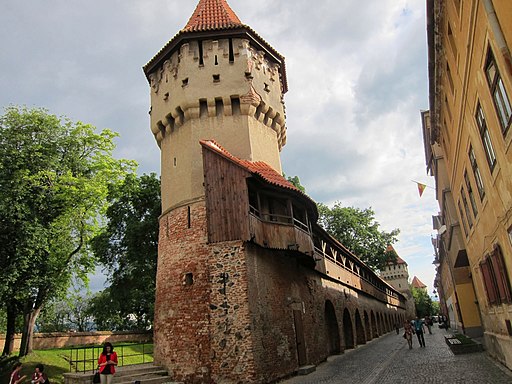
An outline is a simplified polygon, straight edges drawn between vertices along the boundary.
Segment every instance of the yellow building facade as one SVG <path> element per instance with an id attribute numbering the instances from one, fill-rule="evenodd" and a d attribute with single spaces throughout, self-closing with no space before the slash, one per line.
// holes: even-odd
<path id="1" fill-rule="evenodd" d="M 438 271 L 435 283 L 441 296 L 441 306 L 449 317 L 451 326 L 475 336 L 483 332 L 485 345 L 490 354 L 511 368 L 512 364 L 512 297 L 509 278 L 512 273 L 512 131 L 510 127 L 512 122 L 512 61 L 510 51 L 512 40 L 512 3 L 508 0 L 427 0 L 427 23 L 429 54 L 429 97 L 430 111 L 422 113 L 427 170 L 435 177 L 440 213 L 434 219 L 439 235 L 434 241 Z"/>

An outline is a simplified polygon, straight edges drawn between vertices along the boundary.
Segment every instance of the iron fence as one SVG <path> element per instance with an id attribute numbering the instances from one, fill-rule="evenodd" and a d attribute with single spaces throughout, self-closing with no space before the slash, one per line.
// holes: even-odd
<path id="1" fill-rule="evenodd" d="M 118 359 L 118 366 L 133 365 L 153 362 L 153 343 L 131 343 L 129 344 L 119 344 L 114 346 Z M 87 346 L 83 347 L 70 348 L 69 363 L 69 372 L 82 372 L 84 373 L 96 370 L 98 363 L 98 359 L 103 349 L 103 346 Z"/>

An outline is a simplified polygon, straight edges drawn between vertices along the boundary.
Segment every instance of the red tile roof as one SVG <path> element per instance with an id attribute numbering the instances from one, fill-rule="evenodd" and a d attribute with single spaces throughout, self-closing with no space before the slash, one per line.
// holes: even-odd
<path id="1" fill-rule="evenodd" d="M 272 185 L 290 190 L 298 193 L 308 200 L 316 208 L 316 203 L 308 196 L 286 179 L 269 165 L 262 161 L 253 162 L 251 161 L 241 159 L 231 154 L 225 149 L 213 140 L 200 140 L 200 144 L 204 147 L 209 149 L 215 152 L 253 174 L 260 176 L 263 180 Z"/>
<path id="2" fill-rule="evenodd" d="M 404 260 L 399 257 L 398 254 L 392 245 L 388 245 L 387 249 L 385 250 L 388 252 L 394 251 L 396 255 L 396 261 L 392 262 L 393 261 L 389 261 L 387 264 L 393 265 L 406 264 L 407 264 Z"/>
<path id="3" fill-rule="evenodd" d="M 428 287 L 423 283 L 415 276 L 414 277 L 411 284 L 413 288 L 423 289 Z"/>
<path id="4" fill-rule="evenodd" d="M 240 20 L 227 3 L 227 0 L 200 0 L 193 14 L 189 20 L 183 31 L 205 31 L 231 28 L 243 25 Z"/>

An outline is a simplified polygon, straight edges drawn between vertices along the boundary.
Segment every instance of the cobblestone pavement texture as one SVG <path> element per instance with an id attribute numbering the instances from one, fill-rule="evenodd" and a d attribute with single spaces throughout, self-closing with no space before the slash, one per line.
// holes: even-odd
<path id="1" fill-rule="evenodd" d="M 281 384 L 341 384 L 345 383 L 370 384 L 430 383 L 465 384 L 491 384 L 512 383 L 512 372 L 495 362 L 484 352 L 461 355 L 454 355 L 445 342 L 444 335 L 451 333 L 440 329 L 434 329 L 432 335 L 426 333 L 425 338 L 426 348 L 420 348 L 416 337 L 413 338 L 413 349 L 409 349 L 406 341 L 402 336 L 403 331 L 398 335 L 394 333 L 383 336 L 353 350 L 348 351 L 343 354 L 329 357 L 327 361 L 316 367 L 316 371 L 308 375 L 295 377 L 282 381 Z"/>

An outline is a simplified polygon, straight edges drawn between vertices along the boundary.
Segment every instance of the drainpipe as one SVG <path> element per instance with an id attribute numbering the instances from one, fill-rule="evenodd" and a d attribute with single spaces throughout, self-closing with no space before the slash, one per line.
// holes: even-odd
<path id="1" fill-rule="evenodd" d="M 483 0 L 484 5 L 487 15 L 489 22 L 490 27 L 495 37 L 497 45 L 505 61 L 507 69 L 510 75 L 512 75 L 512 60 L 510 51 L 508 47 L 501 28 L 493 5 L 492 0 Z"/>

